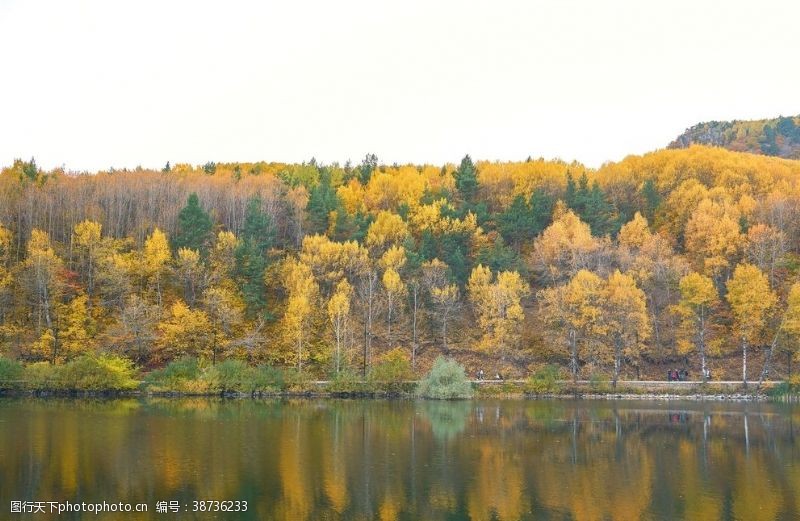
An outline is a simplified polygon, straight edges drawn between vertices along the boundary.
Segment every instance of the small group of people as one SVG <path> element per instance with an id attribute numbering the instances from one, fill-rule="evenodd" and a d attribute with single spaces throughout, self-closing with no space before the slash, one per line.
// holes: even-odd
<path id="1" fill-rule="evenodd" d="M 684 381 L 688 380 L 689 373 L 688 370 L 684 369 L 679 370 L 675 369 L 668 370 L 668 381 Z"/>
<path id="2" fill-rule="evenodd" d="M 477 380 L 484 380 L 485 378 L 485 374 L 483 370 L 484 369 L 479 369 L 476 374 Z M 504 380 L 502 376 L 498 371 L 495 375 L 494 379 L 499 381 Z"/>
<path id="3" fill-rule="evenodd" d="M 688 370 L 684 369 L 679 370 L 675 369 L 670 369 L 667 374 L 668 381 L 687 381 L 689 376 Z M 707 368 L 702 370 L 703 375 L 705 380 L 711 380 L 711 374 L 710 369 Z"/>

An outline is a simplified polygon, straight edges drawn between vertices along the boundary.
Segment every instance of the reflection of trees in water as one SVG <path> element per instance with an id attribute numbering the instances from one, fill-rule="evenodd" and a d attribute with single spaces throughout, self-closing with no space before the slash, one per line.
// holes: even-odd
<path id="1" fill-rule="evenodd" d="M 473 407 L 472 402 L 468 401 L 422 401 L 420 406 L 430 424 L 433 435 L 438 440 L 447 440 L 455 437 L 463 432 Z"/>
<path id="2" fill-rule="evenodd" d="M 0 402 L 2 457 L 0 496 L 18 498 L 157 500 L 191 501 L 205 496 L 250 500 L 251 519 L 382 518 L 444 519 L 449 518 L 496 519 L 570 518 L 575 520 L 660 518 L 705 519 L 797 519 L 800 506 L 800 448 L 793 442 L 798 410 L 761 406 L 698 404 L 681 408 L 671 404 L 504 401 L 436 402 L 341 400 L 257 400 L 158 399 L 154 400 L 21 400 Z"/>

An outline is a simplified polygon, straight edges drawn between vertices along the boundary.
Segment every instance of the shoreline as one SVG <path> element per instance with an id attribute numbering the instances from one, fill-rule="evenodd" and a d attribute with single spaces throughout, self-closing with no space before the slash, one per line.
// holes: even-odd
<path id="1" fill-rule="evenodd" d="M 0 390 L 0 398 L 11 398 L 28 397 L 45 399 L 54 398 L 99 399 L 140 398 L 217 398 L 233 400 L 286 399 L 310 399 L 317 400 L 340 399 L 363 400 L 415 400 L 438 401 L 467 401 L 487 399 L 497 399 L 527 401 L 568 400 L 644 401 L 751 402 L 781 402 L 800 403 L 800 395 L 771 396 L 762 391 L 747 393 L 690 393 L 684 394 L 666 393 L 594 392 L 560 393 L 543 393 L 537 394 L 520 392 L 498 393 L 483 393 L 477 392 L 473 398 L 453 400 L 435 400 L 419 397 L 413 393 L 401 392 L 322 392 L 300 391 L 260 392 L 251 393 L 239 392 L 212 392 L 199 393 L 177 392 L 154 392 L 138 390 L 116 391 L 112 390 L 98 391 L 31 390 Z"/>

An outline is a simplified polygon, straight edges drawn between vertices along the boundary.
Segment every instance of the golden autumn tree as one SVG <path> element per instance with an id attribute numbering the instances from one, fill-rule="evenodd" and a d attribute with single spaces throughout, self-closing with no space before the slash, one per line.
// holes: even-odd
<path id="1" fill-rule="evenodd" d="M 178 250 L 174 269 L 178 279 L 183 287 L 184 299 L 189 306 L 194 306 L 197 299 L 204 289 L 207 280 L 207 276 L 205 267 L 201 260 L 200 251 L 187 248 L 179 248 Z"/>
<path id="2" fill-rule="evenodd" d="M 334 367 L 336 373 L 338 374 L 342 367 L 342 351 L 350 310 L 350 305 L 353 291 L 351 285 L 345 280 L 341 280 L 336 286 L 335 290 L 328 302 L 327 307 L 328 317 L 332 326 L 335 340 Z"/>
<path id="3" fill-rule="evenodd" d="M 365 245 L 372 251 L 382 252 L 392 245 L 400 245 L 408 235 L 409 231 L 408 226 L 401 216 L 387 211 L 380 211 L 373 223 L 369 226 L 365 240 Z"/>
<path id="4" fill-rule="evenodd" d="M 10 323 L 9 316 L 13 301 L 13 286 L 14 278 L 10 269 L 11 259 L 11 246 L 12 236 L 11 232 L 0 223 L 0 350 L 3 349 L 5 342 L 11 335 L 13 327 Z"/>
<path id="5" fill-rule="evenodd" d="M 387 268 L 382 277 L 382 283 L 386 299 L 387 323 L 388 333 L 387 335 L 390 346 L 393 342 L 392 331 L 392 322 L 398 306 L 398 303 L 402 301 L 406 294 L 407 289 L 405 284 L 402 280 L 400 274 L 393 268 Z"/>
<path id="6" fill-rule="evenodd" d="M 478 325 L 483 334 L 479 344 L 480 348 L 484 350 L 490 350 L 494 349 L 504 357 L 507 350 L 516 346 L 519 340 L 521 326 L 524 319 L 524 311 L 520 300 L 531 292 L 528 285 L 516 271 L 503 271 L 494 278 L 489 268 L 479 265 L 472 270 L 467 286 L 469 297 L 478 318 Z"/>
<path id="7" fill-rule="evenodd" d="M 691 272 L 682 278 L 679 283 L 680 297 L 678 304 L 674 306 L 673 310 L 681 319 L 678 348 L 680 352 L 685 354 L 695 348 L 700 356 L 702 380 L 706 383 L 707 365 L 707 354 L 711 335 L 713 331 L 712 324 L 713 314 L 719 303 L 717 290 L 710 278 L 696 272 Z"/>
<path id="8" fill-rule="evenodd" d="M 382 280 L 386 305 L 388 334 L 387 337 L 390 345 L 393 345 L 392 327 L 393 321 L 399 313 L 402 308 L 400 306 L 408 292 L 408 288 L 401 275 L 401 271 L 406 262 L 406 252 L 404 247 L 395 245 L 391 247 L 384 253 L 379 261 L 379 265 L 384 269 Z"/>
<path id="9" fill-rule="evenodd" d="M 213 339 L 212 327 L 207 314 L 201 310 L 192 309 L 181 300 L 177 300 L 172 304 L 167 315 L 158 325 L 160 336 L 158 343 L 160 359 L 169 360 L 184 356 L 200 357 L 209 355 Z"/>
<path id="10" fill-rule="evenodd" d="M 775 293 L 771 290 L 767 278 L 759 268 L 750 264 L 739 264 L 736 268 L 732 277 L 727 283 L 727 300 L 730 306 L 734 319 L 734 329 L 741 341 L 742 351 L 742 377 L 743 385 L 747 387 L 747 363 L 748 345 L 758 342 L 765 327 L 771 311 L 777 300 Z"/>
<path id="11" fill-rule="evenodd" d="M 288 260 L 283 268 L 282 273 L 283 283 L 288 295 L 287 304 L 283 319 L 283 330 L 287 343 L 293 344 L 295 349 L 294 358 L 298 372 L 302 372 L 303 367 L 304 353 L 310 334 L 310 326 L 313 316 L 317 309 L 319 289 L 310 268 L 304 263 L 294 260 Z"/>
<path id="12" fill-rule="evenodd" d="M 434 316 L 440 327 L 443 346 L 446 353 L 448 348 L 448 324 L 460 305 L 460 292 L 457 285 L 450 282 L 448 265 L 436 258 L 421 265 L 423 284 L 427 291 L 431 301 Z"/>
<path id="13" fill-rule="evenodd" d="M 637 286 L 633 277 L 616 270 L 607 279 L 602 297 L 602 319 L 606 335 L 611 339 L 613 346 L 613 375 L 612 384 L 615 388 L 620 374 L 622 361 L 626 358 L 635 361 L 637 368 L 642 346 L 649 337 L 651 332 L 651 327 L 646 307 L 645 293 Z"/>
<path id="14" fill-rule="evenodd" d="M 570 361 L 569 365 L 573 380 L 577 381 L 581 351 L 581 346 L 589 344 L 604 332 L 601 320 L 602 313 L 603 281 L 598 275 L 586 270 L 579 270 L 567 284 L 541 290 L 538 295 L 542 317 L 548 328 L 566 344 Z"/>
<path id="15" fill-rule="evenodd" d="M 89 220 L 85 220 L 75 225 L 72 239 L 74 247 L 78 257 L 77 262 L 78 273 L 85 282 L 86 290 L 90 306 L 95 292 L 95 287 L 100 260 L 102 245 L 102 239 L 101 237 L 102 227 L 101 223 Z"/>
<path id="16" fill-rule="evenodd" d="M 739 216 L 731 207 L 715 202 L 710 199 L 703 199 L 692 214 L 687 223 L 685 233 L 685 243 L 687 252 L 694 261 L 696 268 L 713 277 L 717 277 L 730 266 L 731 260 L 739 250 L 742 244 L 742 240 L 739 223 Z"/>
<path id="17" fill-rule="evenodd" d="M 35 228 L 28 243 L 27 254 L 19 281 L 35 314 L 38 338 L 33 349 L 54 363 L 60 358 L 57 324 L 57 315 L 59 304 L 64 292 L 63 268 L 63 262 L 56 254 L 53 248 L 48 234 Z"/>
<path id="18" fill-rule="evenodd" d="M 211 333 L 210 349 L 212 364 L 215 364 L 220 353 L 224 353 L 231 348 L 244 322 L 245 305 L 242 299 L 233 291 L 223 286 L 218 286 L 210 288 L 204 292 L 202 299 L 202 306 L 209 320 Z"/>
<path id="19" fill-rule="evenodd" d="M 782 327 L 782 330 L 787 333 L 795 344 L 793 348 L 789 350 L 789 360 L 791 363 L 791 358 L 796 358 L 800 357 L 800 350 L 798 340 L 800 340 L 800 283 L 795 283 L 791 286 L 787 300 Z"/>
<path id="20" fill-rule="evenodd" d="M 217 235 L 209 255 L 209 268 L 208 283 L 212 286 L 232 286 L 234 283 L 232 278 L 232 274 L 236 259 L 236 249 L 239 245 L 239 241 L 233 232 L 227 231 L 220 231 Z"/>
<path id="21" fill-rule="evenodd" d="M 589 225 L 583 222 L 572 210 L 568 210 L 563 203 L 559 202 L 556 206 L 553 223 L 535 240 L 533 259 L 534 265 L 555 284 L 573 277 L 579 270 L 590 268 L 595 255 L 601 248 L 601 241 L 592 236 Z"/>
<path id="22" fill-rule="evenodd" d="M 90 314 L 88 308 L 88 295 L 80 294 L 63 306 L 63 310 L 59 314 L 59 338 L 61 345 L 61 358 L 66 360 L 78 355 L 93 351 L 93 339 L 96 332 L 96 323 Z"/>
<path id="23" fill-rule="evenodd" d="M 159 320 L 159 307 L 149 303 L 143 298 L 135 293 L 127 297 L 123 304 L 116 322 L 108 332 L 107 341 L 120 352 L 138 364 L 145 364 L 149 359 L 152 352 L 157 335 L 157 327 Z"/>
<path id="24" fill-rule="evenodd" d="M 168 265 L 171 260 L 171 255 L 167 236 L 160 230 L 157 227 L 145 241 L 142 256 L 142 266 L 144 273 L 145 279 L 150 287 L 155 291 L 157 298 L 157 302 L 160 308 L 162 302 L 162 294 L 163 278 L 167 271 Z"/>
<path id="25" fill-rule="evenodd" d="M 754 225 L 747 231 L 745 247 L 745 251 L 748 261 L 757 266 L 769 276 L 770 284 L 775 284 L 776 270 L 788 250 L 786 233 L 770 225 L 760 223 Z"/>

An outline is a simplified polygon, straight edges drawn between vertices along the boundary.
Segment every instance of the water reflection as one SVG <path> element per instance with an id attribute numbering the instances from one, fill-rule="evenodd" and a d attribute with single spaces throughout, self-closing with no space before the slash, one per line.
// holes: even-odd
<path id="1" fill-rule="evenodd" d="M 333 400 L 329 401 L 170 399 L 94 401 L 72 400 L 0 399 L 0 508 L 6 513 L 11 500 L 138 501 L 149 503 L 151 513 L 126 515 L 124 519 L 164 519 L 153 511 L 157 500 L 177 500 L 186 505 L 197 499 L 247 499 L 249 512 L 216 519 L 572 519 L 576 520 L 635 519 L 799 519 L 800 511 L 800 450 L 795 446 L 794 424 L 800 416 L 798 407 L 758 404 L 536 401 L 429 402 Z"/>

